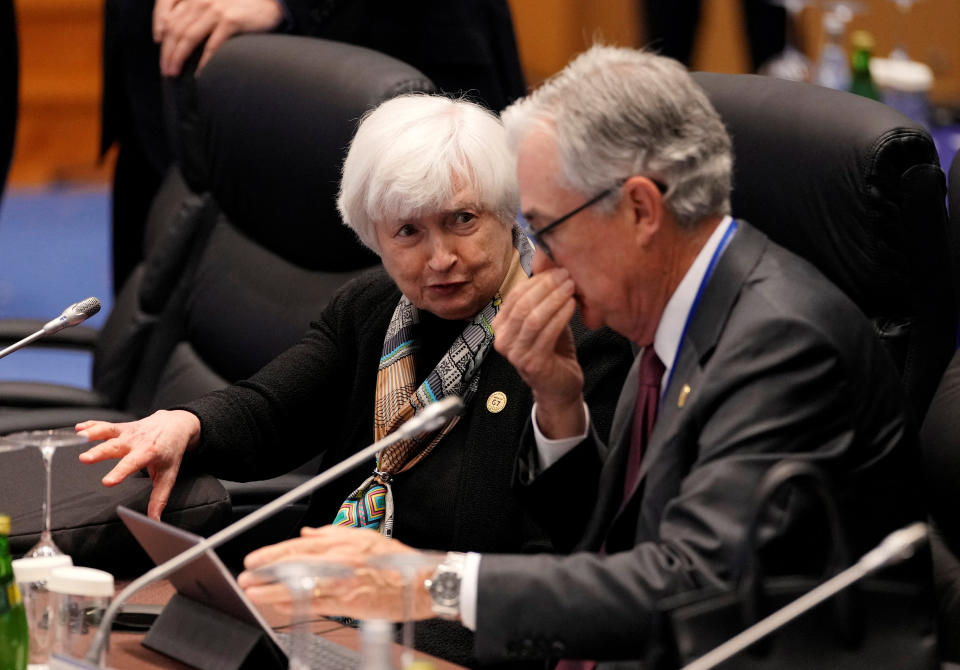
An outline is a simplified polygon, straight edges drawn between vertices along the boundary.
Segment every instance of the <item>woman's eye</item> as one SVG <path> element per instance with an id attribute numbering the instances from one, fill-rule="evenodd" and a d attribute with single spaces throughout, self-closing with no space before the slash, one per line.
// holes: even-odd
<path id="1" fill-rule="evenodd" d="M 396 235 L 398 237 L 410 237 L 416 232 L 415 228 L 411 225 L 405 224 L 398 229 Z"/>
<path id="2" fill-rule="evenodd" d="M 455 216 L 455 220 L 457 224 L 468 224 L 476 219 L 476 215 L 470 212 L 464 211 L 462 212 L 458 212 Z"/>

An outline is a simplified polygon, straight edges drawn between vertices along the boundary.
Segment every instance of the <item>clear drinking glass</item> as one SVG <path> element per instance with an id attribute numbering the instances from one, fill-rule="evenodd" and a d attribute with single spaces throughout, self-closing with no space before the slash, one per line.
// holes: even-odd
<path id="1" fill-rule="evenodd" d="M 47 586 L 53 569 L 72 565 L 71 557 L 64 555 L 46 557 L 24 558 L 13 561 L 14 574 L 20 590 L 27 618 L 29 633 L 29 670 L 38 670 L 47 668 L 49 652 L 51 647 L 55 620 L 52 595 Z"/>
<path id="2" fill-rule="evenodd" d="M 264 583 L 282 583 L 290 592 L 292 603 L 292 613 L 290 647 L 286 650 L 289 663 L 288 670 L 311 670 L 309 649 L 312 633 L 310 629 L 310 604 L 319 579 L 341 579 L 349 576 L 353 573 L 353 569 L 343 564 L 319 558 L 315 560 L 289 561 L 279 562 L 255 569 L 252 574 Z"/>
<path id="3" fill-rule="evenodd" d="M 45 466 L 45 482 L 43 508 L 43 527 L 40 539 L 27 553 L 26 557 L 37 557 L 63 555 L 63 553 L 53 540 L 51 532 L 51 469 L 53 455 L 58 447 L 81 445 L 87 442 L 86 438 L 77 435 L 73 426 L 55 429 L 27 431 L 9 434 L 2 439 L 7 443 L 16 444 L 27 447 L 31 446 L 39 449 Z"/>
<path id="4" fill-rule="evenodd" d="M 25 445 L 19 442 L 10 441 L 7 436 L 0 436 L 0 453 L 22 449 Z"/>
<path id="5" fill-rule="evenodd" d="M 68 566 L 53 568 L 46 586 L 53 595 L 53 606 L 54 628 L 51 651 L 51 659 L 56 655 L 69 659 L 85 659 L 101 624 L 104 614 L 114 594 L 115 585 L 112 574 L 103 571 L 85 567 Z M 107 652 L 106 646 L 101 650 L 98 666 L 103 668 Z"/>
<path id="6" fill-rule="evenodd" d="M 439 552 L 403 552 L 397 553 L 376 555 L 369 558 L 368 563 L 376 569 L 395 571 L 399 573 L 403 586 L 403 604 L 402 639 L 403 650 L 401 658 L 401 670 L 408 668 L 415 662 L 414 633 L 415 628 L 414 613 L 414 588 L 419 576 L 426 571 L 433 571 L 444 559 L 447 554 Z"/>

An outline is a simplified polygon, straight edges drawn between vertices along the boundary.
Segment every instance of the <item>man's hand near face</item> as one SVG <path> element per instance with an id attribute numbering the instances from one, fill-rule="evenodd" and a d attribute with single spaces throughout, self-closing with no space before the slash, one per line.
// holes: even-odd
<path id="1" fill-rule="evenodd" d="M 536 275 L 515 288 L 505 301 L 493 325 L 496 336 L 494 346 L 515 368 L 532 391 L 537 407 L 536 419 L 541 432 L 548 438 L 559 439 L 582 434 L 586 430 L 583 406 L 583 372 L 576 357 L 574 341 L 569 322 L 575 311 L 574 284 L 567 271 L 561 268 L 552 268 Z"/>

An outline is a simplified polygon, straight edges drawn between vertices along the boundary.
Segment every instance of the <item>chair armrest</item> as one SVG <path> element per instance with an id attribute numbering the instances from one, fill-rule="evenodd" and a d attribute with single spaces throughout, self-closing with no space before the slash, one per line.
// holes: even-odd
<path id="1" fill-rule="evenodd" d="M 225 480 L 219 480 L 230 496 L 235 505 L 247 506 L 253 509 L 263 505 L 288 492 L 311 478 L 307 475 L 298 473 L 288 473 L 271 479 L 247 482 L 236 482 Z"/>
<path id="2" fill-rule="evenodd" d="M 7 407 L 27 407 L 31 408 L 52 407 L 88 407 L 95 408 L 102 407 L 108 404 L 105 396 L 95 391 L 57 384 L 37 382 L 9 381 L 0 382 L 0 406 Z"/>
<path id="3" fill-rule="evenodd" d="M 30 345 L 63 348 L 77 348 L 87 350 L 93 350 L 100 330 L 86 326 L 75 326 L 44 337 Z M 48 322 L 35 319 L 2 319 L 0 323 L 0 346 L 8 346 L 40 330 Z"/>
<path id="4" fill-rule="evenodd" d="M 138 417 L 125 412 L 103 408 L 89 407 L 58 407 L 31 409 L 11 408 L 0 408 L 0 435 L 29 430 L 37 430 L 71 426 L 82 421 L 94 419 L 115 422 L 135 421 Z"/>

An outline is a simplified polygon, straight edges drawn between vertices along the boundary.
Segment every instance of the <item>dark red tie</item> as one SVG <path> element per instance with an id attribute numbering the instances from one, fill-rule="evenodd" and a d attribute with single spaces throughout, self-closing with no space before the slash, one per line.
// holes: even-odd
<path id="1" fill-rule="evenodd" d="M 642 354 L 639 369 L 639 385 L 633 423 L 625 477 L 623 498 L 625 503 L 637 485 L 642 457 L 655 421 L 660 397 L 660 386 L 665 367 L 656 354 L 652 345 L 648 345 Z M 555 670 L 594 670 L 596 662 L 592 660 L 562 660 L 556 665 Z"/>
<path id="2" fill-rule="evenodd" d="M 660 395 L 661 380 L 665 370 L 665 366 L 656 354 L 651 344 L 643 350 L 639 368 L 639 383 L 630 443 L 625 473 L 623 496 L 625 503 L 637 485 L 640 468 L 644 452 L 656 418 Z"/>

